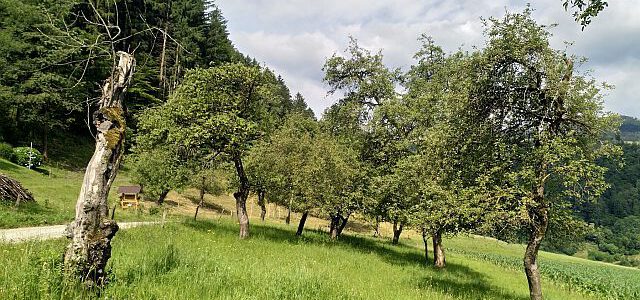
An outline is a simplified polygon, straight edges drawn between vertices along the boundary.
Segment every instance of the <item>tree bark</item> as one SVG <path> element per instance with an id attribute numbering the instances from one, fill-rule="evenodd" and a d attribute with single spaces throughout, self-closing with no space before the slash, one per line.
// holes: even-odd
<path id="1" fill-rule="evenodd" d="M 194 217 L 194 221 L 198 220 L 197 219 L 197 217 L 200 207 L 202 207 L 204 203 L 205 185 L 204 187 L 206 178 L 203 176 L 201 180 L 201 185 L 199 193 L 199 202 L 196 208 Z"/>
<path id="2" fill-rule="evenodd" d="M 331 216 L 330 229 L 330 238 L 333 240 L 337 239 L 338 235 L 339 235 L 338 230 L 341 217 L 339 214 L 334 215 L 336 216 Z"/>
<path id="3" fill-rule="evenodd" d="M 423 227 L 422 230 L 422 237 L 424 245 L 425 264 L 425 266 L 428 266 L 429 264 L 428 251 L 428 238 L 427 231 L 425 227 Z"/>
<path id="4" fill-rule="evenodd" d="M 393 235 L 392 244 L 396 245 L 397 244 L 399 243 L 399 239 L 401 234 L 403 230 L 403 223 L 398 221 L 397 217 L 394 221 L 393 226 Z"/>
<path id="5" fill-rule="evenodd" d="M 380 237 L 380 217 L 376 216 L 375 220 L 375 224 L 373 237 Z"/>
<path id="6" fill-rule="evenodd" d="M 82 281 L 88 286 L 98 286 L 106 283 L 106 264 L 111 255 L 111 247 L 110 242 L 118 230 L 116 222 L 108 218 L 108 204 L 107 197 L 112 183 L 116 176 L 123 154 L 126 123 L 122 105 L 124 96 L 129 85 L 134 71 L 135 61 L 133 55 L 123 52 L 118 52 L 118 64 L 113 69 L 110 77 L 105 82 L 102 88 L 102 93 L 99 103 L 99 110 L 94 113 L 93 118 L 97 131 L 96 140 L 96 148 L 85 172 L 83 182 L 77 202 L 75 220 L 67 227 L 67 236 L 71 239 L 64 256 L 64 268 L 66 273 Z"/>
<path id="7" fill-rule="evenodd" d="M 260 217 L 262 222 L 263 221 L 264 222 L 267 211 L 266 208 L 265 195 L 265 191 L 261 190 L 259 191 L 258 192 L 258 203 L 261 208 L 261 212 Z"/>
<path id="8" fill-rule="evenodd" d="M 163 204 L 164 201 L 169 192 L 169 190 L 162 190 L 157 201 L 158 204 Z"/>
<path id="9" fill-rule="evenodd" d="M 539 300 L 543 299 L 542 294 L 542 290 L 540 274 L 537 262 L 538 251 L 540 247 L 541 243 L 545 236 L 548 225 L 548 209 L 544 201 L 544 180 L 540 180 L 542 181 L 537 188 L 534 195 L 534 202 L 541 206 L 537 208 L 530 209 L 530 213 L 531 223 L 529 240 L 525 251 L 524 262 L 525 272 L 527 277 L 530 293 L 530 299 L 535 300 Z"/>
<path id="10" fill-rule="evenodd" d="M 165 66 L 166 48 L 167 36 L 168 26 L 169 25 L 165 24 L 163 34 L 163 41 L 161 53 L 160 68 L 159 76 L 160 88 L 162 93 L 163 99 L 166 99 L 165 76 Z M 166 19 L 165 22 L 167 22 Z"/>
<path id="11" fill-rule="evenodd" d="M 45 121 L 44 129 L 43 140 L 43 157 L 44 161 L 48 162 L 49 161 L 48 148 L 49 133 L 48 126 Z M 48 122 L 48 117 L 47 120 Z"/>
<path id="12" fill-rule="evenodd" d="M 240 184 L 238 191 L 234 192 L 234 197 L 236 201 L 236 207 L 238 220 L 240 229 L 239 233 L 239 237 L 242 239 L 249 237 L 249 218 L 247 212 L 246 205 L 246 201 L 248 197 L 249 191 L 249 182 L 243 167 L 242 161 L 240 156 L 236 155 L 233 160 L 239 180 Z"/>
<path id="13" fill-rule="evenodd" d="M 340 220 L 341 222 L 338 228 L 338 230 L 337 234 L 339 237 L 342 233 L 347 224 L 347 222 L 351 214 L 350 212 L 346 217 L 342 217 L 340 214 Z"/>
<path id="14" fill-rule="evenodd" d="M 297 236 L 301 236 L 303 232 L 304 226 L 308 216 L 308 211 L 305 211 L 302 215 L 301 219 L 300 220 L 296 234 Z"/>
<path id="15" fill-rule="evenodd" d="M 330 238 L 334 240 L 338 238 L 340 236 L 346 225 L 349 217 L 351 213 L 350 213 L 345 217 L 342 216 L 341 213 L 337 213 L 334 215 L 330 216 L 331 221 L 330 224 Z"/>
<path id="16" fill-rule="evenodd" d="M 437 268 L 443 268 L 446 266 L 444 249 L 442 243 L 442 230 L 440 229 L 433 233 L 433 239 L 432 237 L 433 242 L 434 262 L 434 266 Z"/>
<path id="17" fill-rule="evenodd" d="M 291 200 L 290 198 L 289 203 L 287 209 L 287 215 L 285 219 L 285 223 L 288 225 L 290 224 L 291 216 Z"/>

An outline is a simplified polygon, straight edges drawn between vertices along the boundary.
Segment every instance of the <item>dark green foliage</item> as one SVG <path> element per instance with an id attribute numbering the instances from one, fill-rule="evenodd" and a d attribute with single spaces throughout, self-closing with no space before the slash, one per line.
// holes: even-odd
<path id="1" fill-rule="evenodd" d="M 13 148 L 10 144 L 2 142 L 0 142 L 0 158 L 3 158 L 10 161 L 15 161 L 15 154 Z"/>
<path id="2" fill-rule="evenodd" d="M 162 104 L 179 83 L 187 70 L 196 67 L 206 67 L 232 61 L 243 61 L 244 57 L 232 46 L 222 13 L 212 2 L 204 0 L 154 0 L 80 1 L 74 0 L 52 1 L 18 1 L 0 0 L 0 102 L 0 139 L 15 144 L 31 142 L 48 157 L 49 145 L 54 138 L 71 134 L 87 136 L 86 121 L 92 110 L 101 85 L 110 72 L 112 51 L 134 52 L 138 63 L 125 102 L 130 133 L 137 134 L 137 119 L 133 117 L 146 108 Z M 110 38 L 99 24 L 103 20 L 110 25 L 119 27 L 117 37 Z"/>
<path id="3" fill-rule="evenodd" d="M 620 137 L 622 141 L 629 142 L 636 142 L 640 141 L 640 122 L 637 118 L 626 116 L 621 116 L 623 121 L 623 122 L 620 128 Z"/>
<path id="4" fill-rule="evenodd" d="M 42 164 L 43 160 L 43 155 L 37 149 L 29 147 L 14 147 L 15 159 L 15 163 L 27 167 L 38 167 Z"/>

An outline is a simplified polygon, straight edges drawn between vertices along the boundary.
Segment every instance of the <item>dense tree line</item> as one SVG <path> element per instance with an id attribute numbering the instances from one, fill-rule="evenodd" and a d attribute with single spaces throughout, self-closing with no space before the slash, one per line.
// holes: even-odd
<path id="1" fill-rule="evenodd" d="M 130 133 L 136 134 L 137 116 L 143 109 L 163 104 L 181 81 L 186 71 L 198 67 L 207 67 L 233 62 L 257 65 L 256 61 L 238 52 L 229 40 L 224 17 L 214 3 L 204 0 L 122 0 L 112 2 L 75 0 L 53 1 L 25 1 L 0 1 L 0 54 L 0 139 L 16 146 L 33 141 L 48 159 L 50 138 L 70 134 L 88 137 L 88 118 L 95 109 L 103 80 L 107 77 L 111 65 L 110 50 L 133 53 L 137 62 L 136 71 L 124 103 Z M 98 15 L 111 26 L 110 37 L 104 39 L 96 28 L 99 21 Z M 283 79 L 277 79 L 281 89 L 286 89 Z"/>

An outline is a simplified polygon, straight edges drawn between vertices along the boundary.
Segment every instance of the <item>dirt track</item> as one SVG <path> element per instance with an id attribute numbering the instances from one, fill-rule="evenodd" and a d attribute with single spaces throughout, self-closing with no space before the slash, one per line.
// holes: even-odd
<path id="1" fill-rule="evenodd" d="M 9 229 L 0 229 L 0 242 L 16 243 L 31 240 L 43 240 L 63 237 L 66 225 L 53 225 L 55 226 L 32 227 Z M 149 225 L 158 224 L 158 222 L 118 222 L 120 229 L 125 229 L 145 225 Z"/>

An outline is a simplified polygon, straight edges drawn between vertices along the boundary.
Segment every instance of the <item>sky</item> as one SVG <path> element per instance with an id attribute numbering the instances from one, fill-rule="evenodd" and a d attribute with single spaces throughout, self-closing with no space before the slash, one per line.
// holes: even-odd
<path id="1" fill-rule="evenodd" d="M 470 50 L 474 46 L 482 47 L 484 43 L 482 17 L 502 17 L 507 10 L 515 12 L 523 10 L 528 1 L 504 0 L 252 0 L 216 0 L 226 19 L 231 41 L 241 52 L 253 57 L 282 76 L 292 93 L 300 92 L 318 117 L 335 101 L 336 96 L 327 95 L 328 88 L 322 81 L 323 76 L 322 67 L 327 58 L 336 53 L 344 53 L 351 35 L 357 39 L 360 45 L 372 51 L 382 50 L 386 66 L 407 70 L 414 63 L 413 56 L 420 46 L 417 39 L 423 33 L 429 35 L 449 53 L 460 48 Z M 554 35 L 551 40 L 552 48 L 564 49 L 570 41 L 567 52 L 588 58 L 588 62 L 580 67 L 582 71 L 589 71 L 598 80 L 614 85 L 616 89 L 606 92 L 604 104 L 606 110 L 640 118 L 640 0 L 610 0 L 610 6 L 600 13 L 584 31 L 563 8 L 561 0 L 535 0 L 530 6 L 535 10 L 533 16 L 541 24 L 558 24 L 551 31 Z"/>

